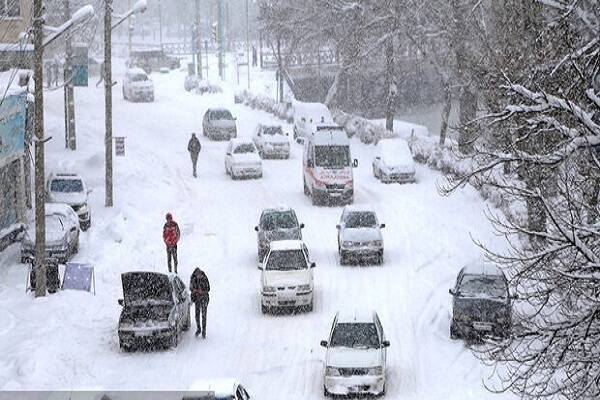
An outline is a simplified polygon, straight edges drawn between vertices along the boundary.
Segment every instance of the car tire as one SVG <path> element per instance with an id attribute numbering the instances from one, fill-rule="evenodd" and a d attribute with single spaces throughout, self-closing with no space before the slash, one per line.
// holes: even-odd
<path id="1" fill-rule="evenodd" d="M 123 94 L 123 99 L 127 101 L 128 99 L 126 95 L 126 92 L 123 86 L 122 90 Z"/>
<path id="2" fill-rule="evenodd" d="M 380 251 L 380 253 L 378 255 L 377 261 L 378 265 L 383 265 L 384 263 L 384 255 L 383 251 Z"/>
<path id="3" fill-rule="evenodd" d="M 347 257 L 345 252 L 344 251 L 340 251 L 339 253 L 340 259 L 340 265 L 347 265 L 348 263 Z"/>
<path id="4" fill-rule="evenodd" d="M 182 329 L 183 331 L 187 331 L 190 329 L 191 325 L 191 313 L 189 309 L 188 310 L 185 322 L 183 325 Z"/>
<path id="5" fill-rule="evenodd" d="M 323 388 L 323 393 L 325 397 L 331 397 L 331 395 L 328 390 L 327 390 L 325 386 Z"/>
<path id="6" fill-rule="evenodd" d="M 128 353 L 132 351 L 132 346 L 129 344 L 124 343 L 126 342 L 120 341 L 119 341 L 119 346 L 122 351 Z"/>
<path id="7" fill-rule="evenodd" d="M 261 310 L 262 314 L 268 314 L 270 310 L 269 311 L 269 307 L 261 304 Z"/>
<path id="8" fill-rule="evenodd" d="M 310 193 L 305 181 L 303 181 L 304 193 L 305 196 L 309 196 L 310 194 Z"/>
<path id="9" fill-rule="evenodd" d="M 313 191 L 312 196 L 311 194 L 312 204 L 314 206 L 319 206 L 321 202 L 318 200 L 320 200 L 318 195 Z"/>
<path id="10" fill-rule="evenodd" d="M 461 336 L 458 331 L 454 322 L 451 322 L 450 329 L 450 339 L 455 340 L 457 340 L 461 338 Z"/>
<path id="11" fill-rule="evenodd" d="M 176 348 L 177 348 L 179 340 L 179 333 L 176 328 L 175 331 L 171 336 L 169 340 L 169 347 Z"/>
<path id="12" fill-rule="evenodd" d="M 311 299 L 310 305 L 306 306 L 306 311 L 308 312 L 312 312 L 314 308 L 314 299 Z"/>

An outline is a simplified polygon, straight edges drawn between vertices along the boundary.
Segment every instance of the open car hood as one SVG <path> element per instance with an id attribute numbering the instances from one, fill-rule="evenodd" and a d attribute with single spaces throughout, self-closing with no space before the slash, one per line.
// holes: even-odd
<path id="1" fill-rule="evenodd" d="M 130 305 L 165 305 L 173 303 L 172 287 L 168 276 L 164 274 L 153 272 L 130 272 L 121 274 L 122 281 L 123 293 L 125 304 Z"/>

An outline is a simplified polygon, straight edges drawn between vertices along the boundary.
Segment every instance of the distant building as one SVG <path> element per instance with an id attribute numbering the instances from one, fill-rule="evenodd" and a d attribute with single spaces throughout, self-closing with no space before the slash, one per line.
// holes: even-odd
<path id="1" fill-rule="evenodd" d="M 0 71 L 5 71 L 11 68 L 30 68 L 32 57 L 33 47 L 23 42 L 20 37 L 22 33 L 27 32 L 30 26 L 32 5 L 32 0 L 0 0 L 0 67 Z"/>

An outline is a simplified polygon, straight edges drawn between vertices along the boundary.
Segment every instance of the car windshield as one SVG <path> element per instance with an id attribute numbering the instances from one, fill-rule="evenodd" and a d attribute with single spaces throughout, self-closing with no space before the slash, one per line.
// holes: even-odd
<path id="1" fill-rule="evenodd" d="M 83 191 L 83 184 L 81 180 L 69 179 L 56 179 L 51 182 L 51 191 L 56 192 L 75 193 Z"/>
<path id="2" fill-rule="evenodd" d="M 342 347 L 368 349 L 377 348 L 381 347 L 376 327 L 374 323 L 338 323 L 335 328 L 332 334 L 331 343 L 331 347 Z"/>
<path id="3" fill-rule="evenodd" d="M 465 295 L 480 295 L 503 298 L 507 296 L 507 289 L 505 280 L 501 276 L 478 275 L 465 275 L 462 280 L 459 290 L 460 294 Z"/>
<path id="4" fill-rule="evenodd" d="M 348 146 L 316 146 L 315 149 L 315 158 L 316 166 L 328 168 L 333 168 L 346 167 L 350 165 L 350 152 Z"/>
<path id="5" fill-rule="evenodd" d="M 254 153 L 255 151 L 254 145 L 250 143 L 246 143 L 236 146 L 233 152 L 235 154 Z"/>
<path id="6" fill-rule="evenodd" d="M 298 226 L 297 220 L 294 213 L 291 211 L 287 212 L 283 212 L 269 213 L 262 216 L 260 225 L 262 230 L 271 231 L 279 229 L 288 229 L 297 228 Z"/>
<path id="7" fill-rule="evenodd" d="M 147 81 L 149 80 L 147 75 L 143 74 L 136 74 L 131 77 L 131 81 L 134 82 L 138 82 Z"/>
<path id="8" fill-rule="evenodd" d="M 211 111 L 210 118 L 210 119 L 215 120 L 233 120 L 233 118 L 231 114 L 228 110 L 214 110 L 216 111 Z"/>
<path id="9" fill-rule="evenodd" d="M 347 216 L 345 224 L 345 228 L 371 228 L 377 226 L 377 220 L 373 212 L 352 212 Z"/>
<path id="10" fill-rule="evenodd" d="M 266 126 L 268 127 L 264 127 L 263 132 L 266 135 L 283 135 L 283 132 L 281 127 L 279 126 Z"/>
<path id="11" fill-rule="evenodd" d="M 308 268 L 307 262 L 302 251 L 300 250 L 282 250 L 278 251 L 274 251 L 269 254 L 266 266 L 266 270 L 277 271 L 287 271 L 302 270 Z"/>

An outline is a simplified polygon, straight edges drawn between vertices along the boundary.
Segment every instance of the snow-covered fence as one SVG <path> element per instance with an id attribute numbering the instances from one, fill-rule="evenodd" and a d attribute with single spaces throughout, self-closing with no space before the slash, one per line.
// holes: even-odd
<path id="1" fill-rule="evenodd" d="M 235 103 L 241 103 L 254 109 L 265 111 L 272 114 L 281 119 L 291 123 L 293 122 L 293 108 L 291 103 L 279 103 L 274 99 L 263 94 L 254 94 L 246 90 L 236 92 L 235 97 Z"/>

